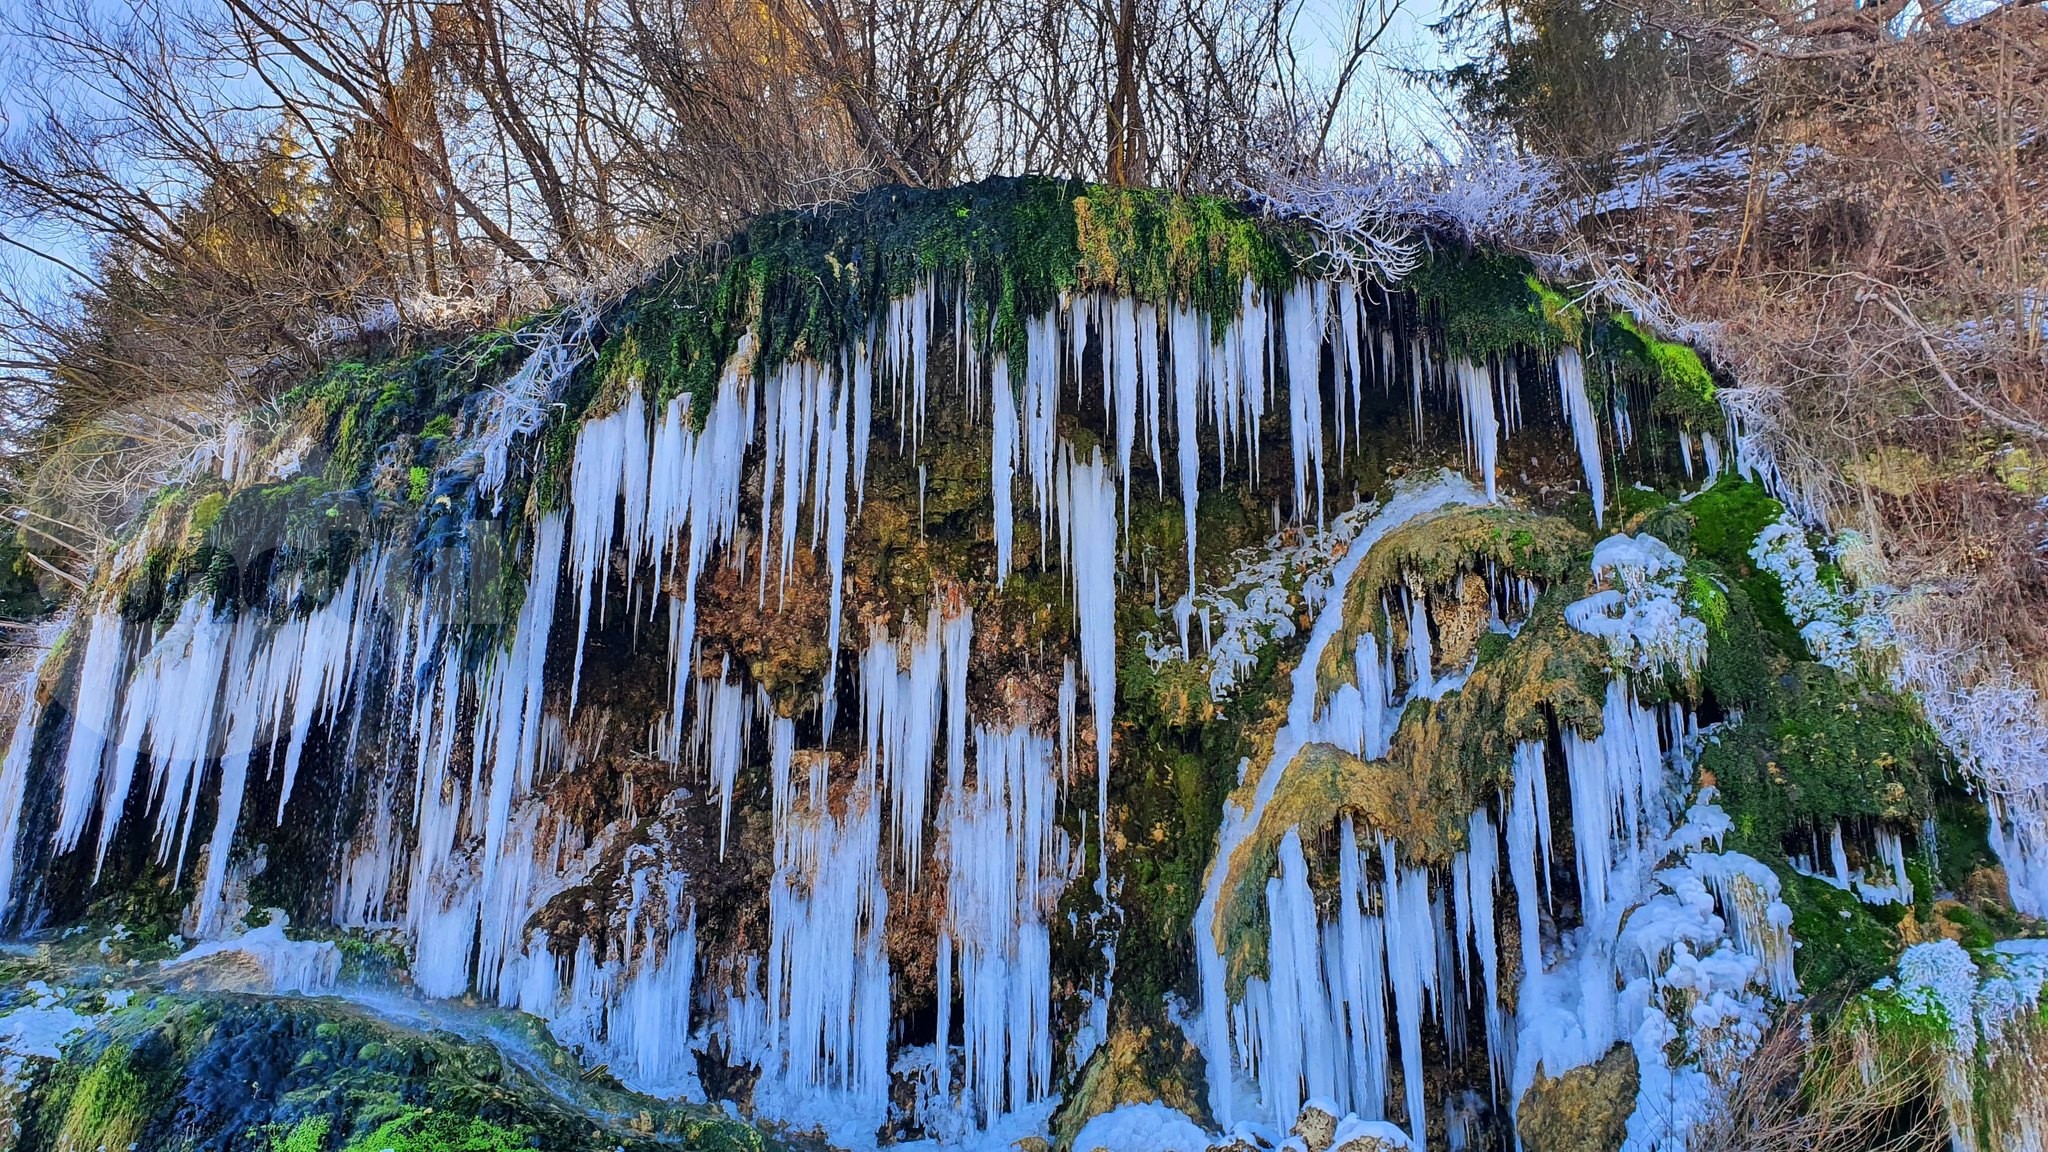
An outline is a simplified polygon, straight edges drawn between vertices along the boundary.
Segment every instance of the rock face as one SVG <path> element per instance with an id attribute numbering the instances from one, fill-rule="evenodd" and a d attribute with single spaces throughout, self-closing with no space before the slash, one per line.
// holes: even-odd
<path id="1" fill-rule="evenodd" d="M 1185 1074 L 1196 1058 L 1174 1030 L 1160 1031 L 1141 1025 L 1120 1023 L 1112 1027 L 1108 1039 L 1086 1062 L 1053 1125 L 1053 1146 L 1063 1150 L 1074 1147 L 1077 1134 L 1094 1118 L 1132 1105 L 1161 1104 L 1185 1115 L 1200 1116 L 1199 1085 Z"/>
<path id="2" fill-rule="evenodd" d="M 1335 1144 L 1332 1152 L 1415 1152 L 1413 1143 L 1397 1128 L 1385 1122 L 1359 1121 L 1354 1118 L 1339 1126 L 1335 1134 Z"/>
<path id="3" fill-rule="evenodd" d="M 1332 1146 L 1337 1130 L 1339 1119 L 1330 1103 L 1322 1100 L 1313 1100 L 1304 1105 L 1293 1127 L 1293 1133 L 1303 1141 L 1310 1152 L 1327 1152 Z"/>
<path id="4" fill-rule="evenodd" d="M 1728 1035 L 1758 1036 L 1798 989 L 1889 966 L 1909 897 L 1977 948 L 2000 923 L 1990 848 L 1920 842 L 1939 814 L 1917 707 L 1807 648 L 1856 622 L 1799 526 L 1759 483 L 1724 472 L 1719 419 L 1699 421 L 1626 317 L 1582 315 L 1517 258 L 1440 245 L 1402 286 L 1332 280 L 1300 228 L 1217 201 L 1030 178 L 778 217 L 615 302 L 530 319 L 483 356 L 379 348 L 303 383 L 227 469 L 161 494 L 122 538 L 24 691 L 0 774 L 0 923 L 182 957 L 157 976 L 186 990 L 319 994 L 366 957 L 405 974 L 422 1000 L 513 1007 L 642 1101 L 711 1101 L 836 1146 L 1025 1134 L 1063 1151 L 1091 1130 L 1117 1152 L 1250 1148 L 1377 1152 L 1437 1141 L 1506 1152 L 1498 1085 L 1529 1082 L 1568 986 L 1606 993 L 1615 1009 L 1585 1013 L 1583 1059 L 1650 1026 L 1697 1034 L 1673 1006 L 1696 994 L 1730 1013 Z M 1626 1048 L 1537 1086 L 1521 1113 L 1531 1149 L 1613 1149 L 1641 1074 Z M 250 907 L 276 905 L 294 921 L 238 935 Z M 1700 1070 L 1707 1054 L 1674 1042 L 1642 1052 Z"/>
<path id="5" fill-rule="evenodd" d="M 1552 1078 L 1540 1072 L 1521 1100 L 1515 1125 L 1527 1152 L 1616 1152 L 1624 1142 L 1627 1118 L 1635 1105 L 1639 1076 L 1635 1051 L 1627 1044 L 1617 1044 L 1599 1061 Z"/>

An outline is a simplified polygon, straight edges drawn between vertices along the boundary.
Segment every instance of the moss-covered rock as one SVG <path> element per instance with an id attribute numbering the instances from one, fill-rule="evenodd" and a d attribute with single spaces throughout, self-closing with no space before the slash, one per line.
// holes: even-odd
<path id="1" fill-rule="evenodd" d="M 1528 1152 L 1616 1152 L 1625 1140 L 1627 1118 L 1635 1107 L 1639 1078 L 1635 1052 L 1628 1044 L 1616 1044 L 1600 1061 L 1551 1077 L 1540 1070 L 1518 1106 L 1515 1129 Z"/>
<path id="2" fill-rule="evenodd" d="M 1052 1123 L 1053 1149 L 1067 1152 L 1090 1119 L 1125 1105 L 1158 1102 L 1197 1119 L 1207 1117 L 1202 1058 L 1177 1028 L 1121 1020 L 1111 1026 L 1109 1036 L 1083 1066 Z"/>
<path id="3" fill-rule="evenodd" d="M 1721 790 L 1724 808 L 1734 820 L 1730 846 L 1767 860 L 1783 860 L 1788 837 L 1816 830 L 1822 835 L 1837 821 L 1878 821 L 1913 831 L 1933 813 L 1935 787 L 1947 768 L 1945 753 L 1915 706 L 1883 687 L 1814 664 L 1803 664 L 1779 680 L 1765 705 L 1703 750 L 1698 765 Z"/>
<path id="4" fill-rule="evenodd" d="M 590 1076 L 537 1025 L 515 1017 L 473 1022 L 480 1039 L 400 1027 L 335 1001 L 277 1000 L 251 996 L 144 994 L 65 1048 L 62 1060 L 33 1067 L 18 1106 L 19 1152 L 97 1152 L 101 1149 L 144 1148 L 166 1152 L 224 1149 L 305 1152 L 453 1149 L 477 1152 L 530 1148 L 614 1152 L 680 1144 L 718 1152 L 759 1152 L 769 1144 L 760 1133 L 712 1111 L 639 1098 Z"/>
<path id="5" fill-rule="evenodd" d="M 1597 639 L 1569 627 L 1562 612 L 1571 594 L 1561 587 L 1539 597 L 1522 628 L 1477 662 L 1463 686 L 1436 699 L 1409 702 L 1384 760 L 1367 761 L 1326 743 L 1304 747 L 1286 768 L 1253 834 L 1224 862 L 1226 877 L 1215 929 L 1227 958 L 1233 995 L 1247 978 L 1265 972 L 1264 882 L 1273 870 L 1281 842 L 1289 828 L 1300 828 L 1314 882 L 1327 888 L 1337 874 L 1334 860 L 1321 860 L 1311 848 L 1348 814 L 1358 832 L 1387 835 L 1411 864 L 1444 864 L 1465 847 L 1468 816 L 1511 782 L 1515 746 L 1524 741 L 1545 741 L 1561 725 L 1590 738 L 1600 734 L 1607 681 L 1605 649 Z"/>
<path id="6" fill-rule="evenodd" d="M 1526 260 L 1503 253 L 1436 249 L 1401 284 L 1413 294 L 1423 313 L 1441 323 L 1444 345 L 1451 355 L 1478 362 L 1526 350 L 1547 352 L 1579 342 L 1585 319 L 1578 309 L 1538 281 Z"/>
<path id="7" fill-rule="evenodd" d="M 1506 507 L 1492 506 L 1476 508 L 1456 508 L 1401 525 L 1380 538 L 1365 561 L 1358 565 L 1344 591 L 1343 625 L 1324 651 L 1318 679 L 1326 692 L 1353 675 L 1352 661 L 1357 639 L 1379 627 L 1381 599 L 1407 580 L 1425 588 L 1448 588 L 1461 576 L 1493 569 L 1501 575 L 1527 577 L 1545 586 L 1562 581 L 1589 544 L 1585 535 L 1563 518 L 1542 516 Z"/>

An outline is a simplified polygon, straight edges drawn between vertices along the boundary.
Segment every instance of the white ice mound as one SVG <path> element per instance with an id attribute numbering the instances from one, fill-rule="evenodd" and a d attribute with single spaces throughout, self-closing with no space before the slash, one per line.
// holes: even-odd
<path id="1" fill-rule="evenodd" d="M 1197 1124 L 1183 1113 L 1159 1102 L 1126 1105 L 1094 1117 L 1082 1129 L 1073 1142 L 1074 1152 L 1206 1152 L 1210 1139 Z"/>
<path id="2" fill-rule="evenodd" d="M 337 981 L 341 959 L 339 949 L 332 941 L 294 941 L 284 935 L 289 920 L 283 911 L 272 908 L 269 923 L 234 937 L 202 943 L 174 958 L 161 962 L 163 971 L 193 978 L 195 986 L 218 990 L 316 995 L 331 990 Z"/>

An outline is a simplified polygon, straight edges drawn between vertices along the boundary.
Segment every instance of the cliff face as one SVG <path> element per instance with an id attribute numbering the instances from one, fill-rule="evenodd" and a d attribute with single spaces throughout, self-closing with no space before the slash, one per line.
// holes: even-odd
<path id="1" fill-rule="evenodd" d="M 1853 579 L 1855 543 L 1818 541 L 1767 494 L 1770 466 L 1720 414 L 1707 366 L 1620 316 L 1589 315 L 1506 257 L 1442 250 L 1396 286 L 1330 279 L 1308 238 L 1222 202 L 1023 180 L 934 193 L 878 192 L 837 210 L 762 219 L 719 252 L 677 262 L 619 301 L 567 308 L 449 346 L 338 364 L 232 429 L 206 467 L 144 509 L 26 685 L 0 781 L 0 891 L 13 932 L 45 941 L 82 926 L 146 960 L 212 940 L 166 973 L 242 957 L 232 988 L 402 990 L 526 1013 L 627 1098 L 726 1103 L 769 1131 L 848 1146 L 1050 1138 L 1084 1148 L 1276 1141 L 1495 1148 L 1527 1146 L 1680 1148 L 1739 1112 L 1744 1071 L 1806 992 L 1855 997 L 1838 1033 L 1874 1067 L 1938 1051 L 1945 1076 L 1893 1099 L 1889 1124 L 1920 1123 L 1934 1101 L 1960 1143 L 2023 1140 L 2039 1108 L 1999 1054 L 2033 1049 L 2042 968 L 2016 912 L 2044 898 L 1999 872 L 1999 829 L 1891 680 L 1883 618 Z M 399 1120 L 337 1096 L 206 1127 L 219 1137 L 340 1148 Z M 25 1146 L 71 1147 L 54 1117 L 77 1110 L 76 1057 L 23 1072 Z M 151 1147 L 198 1139 L 166 1121 L 162 1092 L 128 1106 Z M 210 1059 L 173 1044 L 151 1073 L 182 1086 Z M 105 1050 L 139 1052 L 135 1023 L 103 1004 Z M 1899 980 L 1865 994 L 1910 944 Z"/>

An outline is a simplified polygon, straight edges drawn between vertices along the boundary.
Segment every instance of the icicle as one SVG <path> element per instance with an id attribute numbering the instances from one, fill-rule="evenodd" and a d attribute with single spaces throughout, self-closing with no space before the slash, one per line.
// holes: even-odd
<path id="1" fill-rule="evenodd" d="M 1261 1090 L 1276 1126 L 1289 1127 L 1305 1098 L 1332 1098 L 1340 1093 L 1339 1066 L 1343 1063 L 1337 1023 L 1329 1015 L 1330 1000 L 1324 982 L 1315 900 L 1309 888 L 1307 870 L 1298 832 L 1290 828 L 1279 847 L 1280 876 L 1268 880 L 1266 890 L 1270 929 L 1268 993 L 1272 1016 L 1260 1073 Z"/>
<path id="2" fill-rule="evenodd" d="M 1838 820 L 1831 825 L 1830 838 L 1830 860 L 1833 871 L 1832 881 L 1835 887 L 1845 891 L 1851 890 L 1851 876 L 1840 824 Z"/>
<path id="3" fill-rule="evenodd" d="M 1060 356 L 1055 316 L 1049 315 L 1025 320 L 1027 354 L 1023 382 L 1021 415 L 1026 471 L 1031 480 L 1040 525 L 1041 565 L 1047 560 L 1043 549 L 1051 536 L 1050 519 L 1058 503 L 1057 494 L 1060 443 L 1057 430 L 1060 389 Z"/>
<path id="4" fill-rule="evenodd" d="M 864 507 L 865 483 L 872 417 L 873 368 L 868 343 L 857 343 L 852 353 L 852 476 L 855 487 L 855 513 Z"/>
<path id="5" fill-rule="evenodd" d="M 609 579 L 612 543 L 620 528 L 618 514 L 622 494 L 626 503 L 625 537 L 636 553 L 644 536 L 647 465 L 649 457 L 648 420 L 637 382 L 619 411 L 585 421 L 579 431 L 571 469 L 568 504 L 574 518 L 569 557 L 579 596 L 578 626 L 569 707 L 573 714 L 580 692 L 580 678 L 594 592 L 599 605 L 600 623 Z M 639 484 L 629 483 L 637 475 Z"/>
<path id="6" fill-rule="evenodd" d="M 973 609 L 963 606 L 958 615 L 946 620 L 941 629 L 941 642 L 943 650 L 947 745 L 946 770 L 946 795 L 958 798 L 964 787 L 966 751 L 969 732 L 967 685 L 973 642 Z"/>
<path id="7" fill-rule="evenodd" d="M 751 357 L 751 336 L 744 336 L 720 383 L 701 434 L 691 431 L 682 399 L 672 402 L 670 413 L 678 425 L 670 456 L 657 461 L 652 473 L 658 483 L 683 478 L 681 503 L 674 506 L 667 531 L 671 536 L 688 527 L 683 596 L 670 599 L 669 646 L 672 697 L 670 706 L 668 744 L 679 745 L 688 695 L 696 680 L 693 670 L 698 586 L 714 547 L 732 538 L 737 527 L 742 469 L 754 426 L 752 394 L 745 366 Z M 772 464 L 763 470 L 768 477 L 774 474 Z M 773 461 L 772 450 L 763 458 Z"/>
<path id="8" fill-rule="evenodd" d="M 1378 640 L 1372 632 L 1360 636 L 1354 650 L 1354 667 L 1356 683 L 1362 702 L 1360 753 L 1367 759 L 1376 760 L 1386 757 L 1390 741 L 1386 713 L 1389 692 L 1378 650 Z"/>
<path id="9" fill-rule="evenodd" d="M 19 843 L 20 825 L 36 734 L 42 718 L 36 691 L 51 649 L 46 646 L 21 681 L 12 735 L 0 765 L 0 927 L 4 927 L 14 906 L 13 893 Z"/>
<path id="10" fill-rule="evenodd" d="M 689 1044 L 697 951 L 695 907 L 682 917 L 677 907 L 679 892 L 673 892 L 660 916 L 651 917 L 643 940 L 630 930 L 626 933 L 627 947 L 638 946 L 638 963 L 620 986 L 606 1016 L 606 1049 L 614 1054 L 612 1067 L 633 1070 L 627 1082 L 636 1090 L 697 1100 L 703 1094 L 697 1080 L 696 1057 Z M 645 884 L 644 872 L 635 874 L 636 895 Z"/>
<path id="11" fill-rule="evenodd" d="M 895 860 L 903 865 L 913 887 L 921 865 L 924 828 L 929 808 L 930 781 L 941 703 L 943 660 L 948 649 L 971 649 L 971 616 L 948 623 L 935 600 L 921 635 L 905 638 L 899 647 L 881 623 L 874 626 L 862 664 L 863 736 L 867 764 L 888 784 Z M 949 714 L 955 702 L 946 700 Z M 950 746 L 948 772 L 952 771 Z"/>
<path id="12" fill-rule="evenodd" d="M 1783 1002 L 1796 995 L 1798 987 L 1793 965 L 1794 943 L 1789 932 L 1792 912 L 1781 900 L 1781 884 L 1776 874 L 1756 860 L 1740 854 L 1697 852 L 1686 855 L 1685 867 L 1714 893 L 1731 941 L 1738 950 L 1757 961 L 1762 984 Z"/>
<path id="13" fill-rule="evenodd" d="M 1610 879 L 1616 868 L 1625 865 L 1634 870 L 1640 861 L 1646 815 L 1661 786 L 1662 757 L 1655 714 L 1638 703 L 1624 682 L 1610 681 L 1603 713 L 1603 733 L 1592 741 L 1567 730 L 1564 741 L 1572 800 L 1575 855 L 1581 889 L 1582 919 L 1590 925 L 1604 922 L 1610 911 Z"/>
<path id="14" fill-rule="evenodd" d="M 1136 303 L 1130 296 L 1118 295 L 1111 300 L 1109 308 L 1109 330 L 1103 352 L 1105 387 L 1110 391 L 1110 403 L 1106 406 L 1113 418 L 1120 487 L 1124 495 L 1124 512 L 1128 515 L 1131 460 L 1136 438 L 1136 416 L 1140 386 Z"/>
<path id="15" fill-rule="evenodd" d="M 1139 382 L 1146 418 L 1148 450 L 1155 467 L 1155 476 L 1160 494 L 1164 496 L 1163 473 L 1163 458 L 1161 450 L 1161 389 L 1163 382 L 1161 358 L 1159 313 L 1155 305 L 1141 302 L 1137 311 L 1137 326 Z"/>
<path id="16" fill-rule="evenodd" d="M 1115 603 L 1116 599 L 1116 492 L 1098 447 L 1087 464 L 1071 463 L 1071 504 L 1068 516 L 1074 563 L 1074 594 L 1077 607 L 1082 670 L 1087 681 L 1096 734 L 1098 809 L 1098 829 L 1105 827 L 1112 733 L 1114 724 L 1116 661 Z"/>
<path id="17" fill-rule="evenodd" d="M 1173 379 L 1175 402 L 1177 465 L 1183 507 L 1189 595 L 1195 591 L 1196 511 L 1199 491 L 1198 393 L 1202 375 L 1203 324 L 1200 315 L 1191 309 L 1176 307 L 1170 315 Z"/>
<path id="18" fill-rule="evenodd" d="M 1453 367 L 1462 400 L 1464 415 L 1463 427 L 1468 465 L 1478 472 L 1489 501 L 1495 500 L 1499 426 L 1495 413 L 1492 377 L 1484 366 L 1460 359 Z"/>
<path id="19" fill-rule="evenodd" d="M 1914 893 L 1914 886 L 1907 869 L 1903 845 L 1898 833 L 1890 827 L 1879 825 L 1875 831 L 1876 855 L 1888 868 L 1893 887 L 1900 895 L 1898 903 L 1912 903 Z"/>
<path id="20" fill-rule="evenodd" d="M 830 381 L 817 365 L 806 362 L 784 366 L 782 460 L 780 543 L 777 587 L 779 597 L 786 596 L 787 583 L 794 561 L 799 507 L 812 472 L 813 456 L 810 447 L 820 408 L 829 406 Z M 763 564 L 766 559 L 764 522 Z"/>
<path id="21" fill-rule="evenodd" d="M 1228 861 L 1257 827 L 1285 773 L 1285 769 L 1308 741 L 1322 738 L 1317 706 L 1319 691 L 1317 669 L 1343 618 L 1343 596 L 1329 595 L 1319 603 L 1307 643 L 1291 677 L 1287 720 L 1275 734 L 1271 756 L 1261 772 L 1244 780 L 1253 790 L 1249 806 L 1227 806 L 1214 858 Z M 1202 1014 L 1196 1034 L 1209 1068 L 1209 1102 L 1212 1113 L 1225 1130 L 1234 1122 L 1232 1051 L 1244 1051 L 1245 1030 L 1254 997 L 1248 990 L 1245 1003 L 1233 1009 L 1227 994 L 1227 971 L 1216 928 L 1227 868 L 1211 868 L 1192 923 L 1202 991 Z M 1379 540 L 1391 529 L 1447 505 L 1479 503 L 1484 496 L 1462 480 L 1447 476 L 1432 483 L 1400 489 L 1360 530 L 1329 574 L 1327 588 L 1343 589 Z M 1389 952 L 1399 921 L 1389 917 Z M 1409 1084 L 1419 1093 L 1420 1076 L 1409 1077 Z M 1239 1044 L 1233 1045 L 1233 1021 Z M 1419 1014 L 1419 991 L 1414 1005 Z"/>
<path id="22" fill-rule="evenodd" d="M 776 505 L 776 489 L 782 470 L 781 440 L 789 434 L 784 427 L 785 415 L 784 393 L 790 385 L 785 371 L 768 376 L 765 384 L 763 407 L 764 444 L 759 519 L 760 541 L 758 547 L 757 604 L 765 609 L 767 581 L 767 551 Z"/>
<path id="23" fill-rule="evenodd" d="M 1253 482 L 1258 480 L 1261 445 L 1260 432 L 1270 385 L 1267 359 L 1270 321 L 1266 298 L 1248 275 L 1241 284 L 1239 317 L 1236 322 L 1240 360 L 1240 398 L 1244 408 L 1242 421 L 1247 433 L 1247 457 Z"/>
<path id="24" fill-rule="evenodd" d="M 953 993 L 954 948 L 950 929 L 942 926 L 939 933 L 936 962 L 935 1029 L 935 1090 L 942 1101 L 952 1102 L 951 1074 L 951 1029 Z"/>
<path id="25" fill-rule="evenodd" d="M 1057 697 L 1061 760 L 1061 776 L 1063 781 L 1071 781 L 1074 769 L 1077 728 L 1076 712 L 1078 695 L 1075 664 L 1071 657 L 1063 661 L 1063 673 Z"/>
<path id="26" fill-rule="evenodd" d="M 1361 427 L 1363 386 L 1359 335 L 1360 315 L 1359 284 L 1346 280 L 1338 284 L 1338 338 L 1344 353 L 1345 391 L 1336 397 L 1340 415 L 1348 398 L 1354 437 L 1363 436 Z M 1339 459 L 1344 456 L 1340 418 Z M 1487 493 L 1492 497 L 1490 480 Z"/>
<path id="27" fill-rule="evenodd" d="M 1386 883 L 1384 888 L 1388 979 L 1392 994 L 1402 1062 L 1406 1113 L 1411 1140 L 1417 1148 L 1423 1147 L 1428 1123 L 1425 1115 L 1421 1027 L 1424 993 L 1435 988 L 1435 947 L 1439 929 L 1432 921 L 1427 871 L 1423 869 L 1402 867 L 1396 859 L 1393 843 L 1383 837 L 1378 841 Z"/>
<path id="28" fill-rule="evenodd" d="M 490 765 L 482 797 L 482 844 L 476 899 L 494 892 L 506 853 L 512 806 L 532 785 L 538 771 L 544 735 L 542 713 L 550 629 L 560 577 L 565 535 L 565 512 L 545 514 L 536 531 L 526 593 L 510 643 L 494 658 L 479 694 L 473 738 L 473 781 L 482 765 Z M 479 986 L 486 995 L 495 994 L 498 969 L 513 949 L 525 917 L 501 900 L 482 905 L 483 923 Z M 478 817 L 472 812 L 472 829 Z"/>
<path id="29" fill-rule="evenodd" d="M 727 849 L 730 817 L 739 771 L 746 761 L 750 742 L 752 710 L 748 706 L 749 692 L 743 684 L 730 678 L 730 656 L 721 660 L 719 679 L 704 681 L 699 690 L 699 700 L 709 702 L 698 710 L 699 732 L 696 743 L 703 748 L 710 782 L 710 792 L 719 804 L 720 816 L 719 859 L 724 860 Z"/>
<path id="30" fill-rule="evenodd" d="M 365 664 L 371 629 L 382 614 L 382 589 L 387 568 L 385 552 L 373 551 L 366 562 L 352 568 L 330 601 L 269 638 L 272 649 L 295 657 L 283 670 L 289 672 L 270 687 L 273 714 L 280 711 L 285 693 L 291 696 L 291 715 L 276 819 L 281 825 L 316 717 L 334 718 L 355 675 Z M 110 781 L 108 802 L 116 810 L 125 799 L 127 781 Z"/>
<path id="31" fill-rule="evenodd" d="M 1290 423 L 1294 476 L 1295 515 L 1305 523 L 1309 520 L 1308 476 L 1314 474 L 1315 520 L 1319 525 L 1323 518 L 1324 431 L 1320 383 L 1320 364 L 1325 322 L 1327 285 L 1320 281 L 1296 283 L 1283 298 L 1291 419 Z"/>
<path id="32" fill-rule="evenodd" d="M 848 1105 L 879 1120 L 887 1105 L 888 1073 L 886 1061 L 890 1020 L 888 959 L 881 943 L 888 902 L 878 869 L 879 813 L 871 792 L 857 787 L 846 794 L 846 811 L 835 819 L 821 790 L 812 793 L 812 806 L 776 832 L 789 840 L 787 863 L 778 869 L 770 887 L 771 949 L 768 1004 L 770 1065 L 763 1077 L 798 1092 L 820 1088 L 842 1093 Z"/>
<path id="33" fill-rule="evenodd" d="M 1365 888 L 1353 819 L 1347 812 L 1342 819 L 1339 847 L 1340 883 L 1338 918 L 1344 961 L 1341 989 L 1347 1006 L 1353 1054 L 1351 1065 L 1354 1078 L 1352 1106 L 1363 1118 L 1374 1120 L 1383 1119 L 1390 1054 L 1386 1003 L 1385 936 L 1381 918 L 1364 914 Z"/>
<path id="34" fill-rule="evenodd" d="M 1437 696 L 1433 671 L 1433 648 L 1428 617 L 1426 595 L 1420 587 L 1410 587 L 1406 597 L 1409 605 L 1408 634 L 1408 658 L 1411 687 L 1410 699 L 1433 699 Z"/>
<path id="35" fill-rule="evenodd" d="M 71 733 L 64 763 L 57 821 L 53 839 L 54 850 L 59 856 L 72 850 L 82 835 L 98 797 L 107 744 L 115 726 L 116 708 L 126 667 L 126 631 L 119 611 L 110 609 L 93 614 L 72 700 Z M 109 822 L 119 821 L 119 811 L 102 817 Z"/>
<path id="36" fill-rule="evenodd" d="M 1597 524 L 1604 526 L 1604 493 L 1603 460 L 1596 417 L 1587 392 L 1583 362 L 1576 349 L 1566 348 L 1557 355 L 1557 368 L 1561 401 L 1581 461 L 1588 490 L 1592 500 Z"/>
<path id="37" fill-rule="evenodd" d="M 129 763 L 141 755 L 146 733 L 152 771 L 150 795 L 159 810 L 155 831 L 159 864 L 170 860 L 173 841 L 178 842 L 178 870 L 182 871 L 186 805 L 179 799 L 191 792 L 193 779 L 211 756 L 229 633 L 229 618 L 212 613 L 208 597 L 194 597 L 186 602 L 175 621 L 140 663 L 124 707 L 120 757 Z"/>
<path id="38" fill-rule="evenodd" d="M 997 587 L 1001 587 L 1011 569 L 1014 537 L 1013 480 L 1019 449 L 1019 430 L 1015 391 L 1007 357 L 998 355 L 991 372 L 992 416 L 991 488 L 993 495 Z"/>
<path id="39" fill-rule="evenodd" d="M 1516 892 L 1520 942 L 1525 970 L 1540 972 L 1543 966 L 1539 908 L 1539 883 L 1547 889 L 1550 833 L 1544 748 L 1541 742 L 1525 741 L 1516 744 L 1506 830 L 1511 876 Z"/>
<path id="40" fill-rule="evenodd" d="M 226 724 L 219 783 L 216 792 L 215 821 L 199 892 L 197 933 L 203 940 L 218 937 L 233 927 L 224 921 L 222 911 L 229 856 L 240 816 L 247 775 L 261 723 L 264 681 L 269 677 L 270 652 L 258 650 L 259 638 L 255 620 L 245 617 L 235 626 L 227 669 L 228 687 L 223 706 Z M 193 816 L 188 810 L 188 826 Z"/>
<path id="41" fill-rule="evenodd" d="M 824 515 L 826 526 L 828 591 L 827 666 L 821 691 L 821 742 L 830 745 L 837 709 L 837 678 L 842 620 L 847 523 L 846 492 L 848 463 L 847 422 L 848 389 L 841 389 L 833 422 L 828 460 Z M 856 380 L 855 388 L 863 386 Z"/>
<path id="42" fill-rule="evenodd" d="M 1228 476 L 1231 450 L 1235 447 L 1239 432 L 1238 423 L 1242 408 L 1241 355 L 1235 346 L 1239 335 L 1237 323 L 1225 324 L 1220 337 L 1210 343 L 1206 356 L 1210 421 L 1216 432 L 1218 476 Z"/>
<path id="43" fill-rule="evenodd" d="M 971 794 L 960 797 L 949 820 L 950 868 L 942 952 L 957 952 L 962 1012 L 963 1094 L 966 1107 L 986 1123 L 1049 1094 L 1052 1074 L 1050 949 L 1045 917 L 1057 888 L 1056 863 L 1067 854 L 1055 821 L 1054 750 L 1049 740 L 1023 728 L 997 730 L 977 727 L 974 734 L 977 774 Z"/>
<path id="44" fill-rule="evenodd" d="M 1483 808 L 1474 810 L 1468 818 L 1468 851 L 1461 857 L 1468 880 L 1466 890 L 1471 906 L 1466 918 L 1473 934 L 1472 945 L 1480 961 L 1485 999 L 1483 1007 L 1492 1088 L 1497 1097 L 1499 1089 L 1507 1084 L 1512 1074 L 1513 1064 L 1499 996 L 1499 950 L 1495 926 L 1495 899 L 1498 883 L 1498 838 L 1490 816 Z"/>

